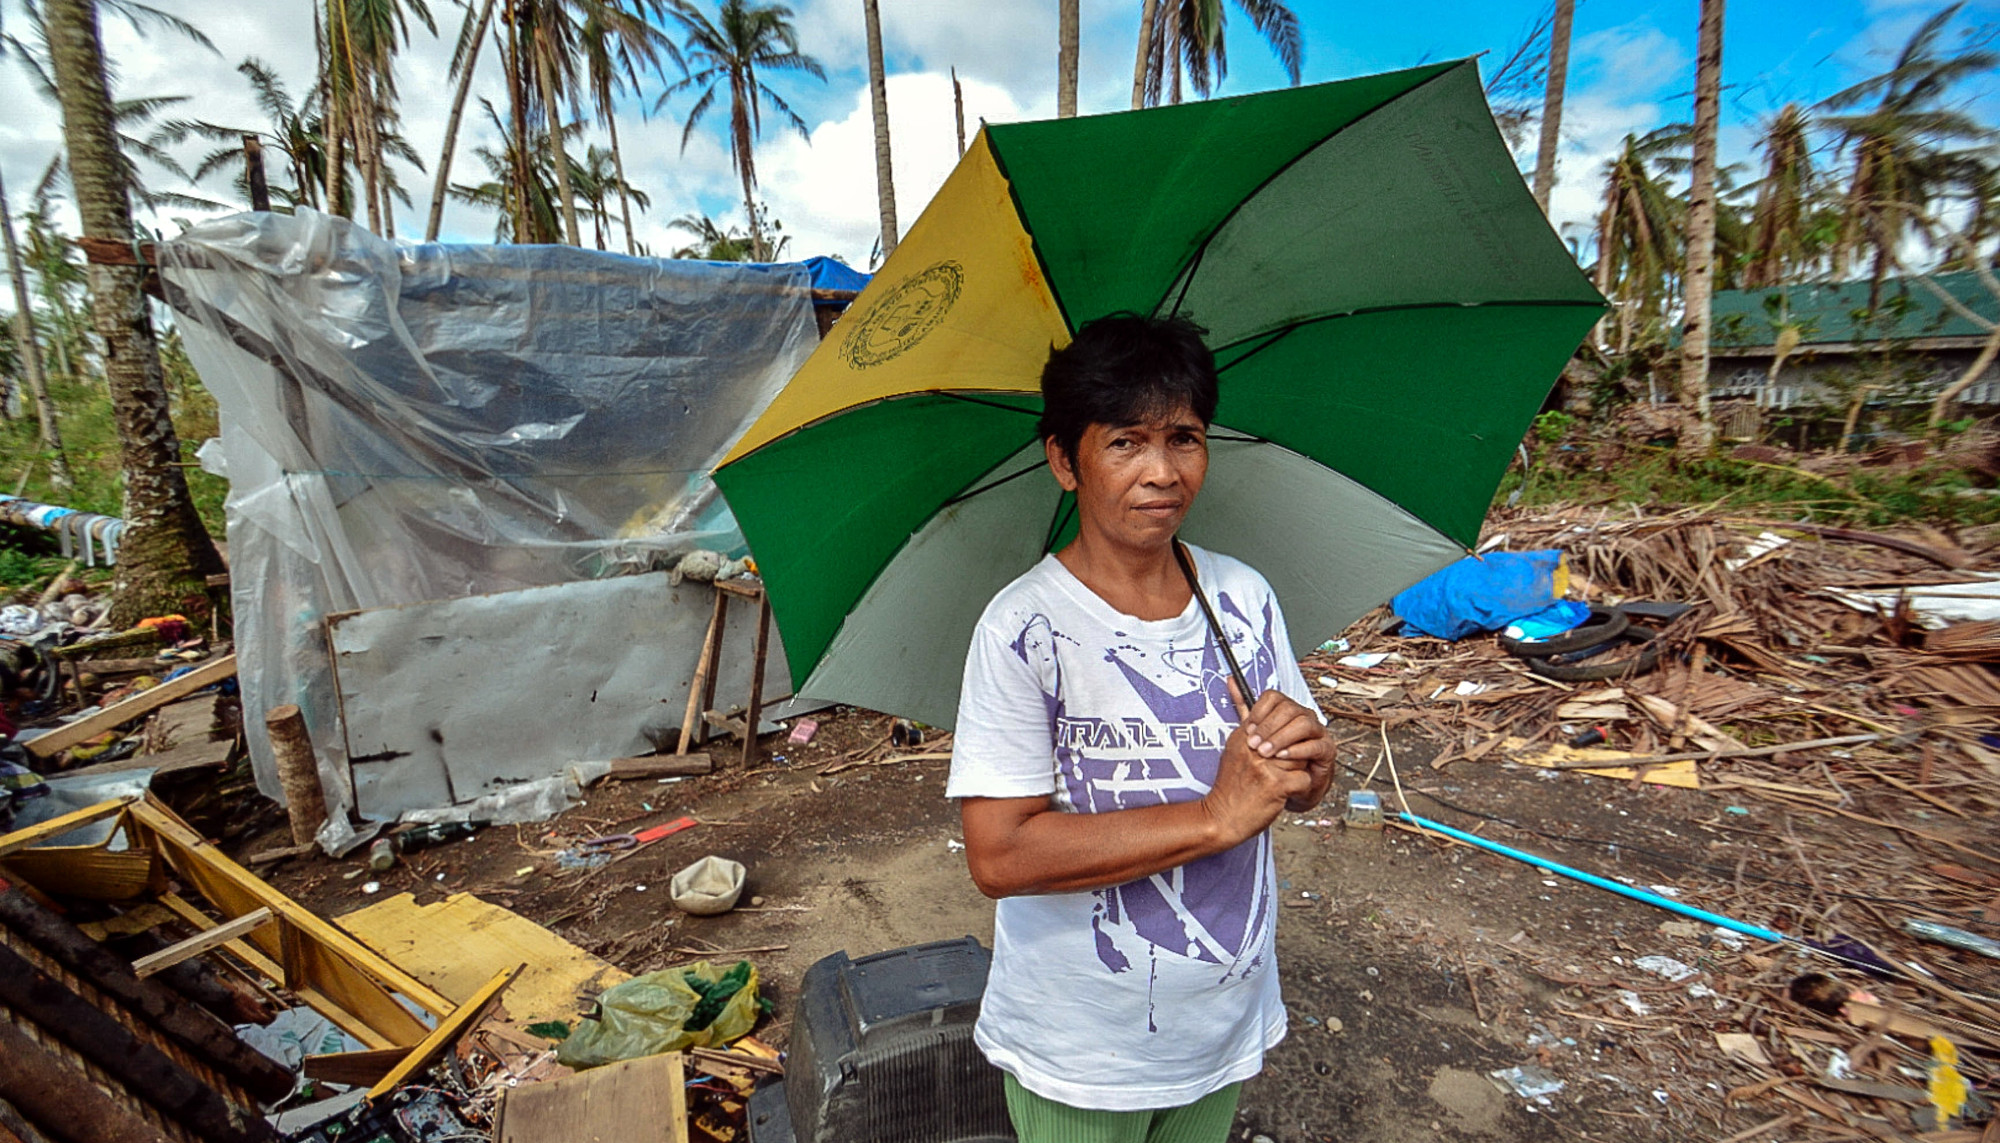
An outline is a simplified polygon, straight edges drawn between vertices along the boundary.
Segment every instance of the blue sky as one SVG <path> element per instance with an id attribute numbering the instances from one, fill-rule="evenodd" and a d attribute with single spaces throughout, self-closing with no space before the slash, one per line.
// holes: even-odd
<path id="1" fill-rule="evenodd" d="M 969 118 L 1008 121 L 1054 114 L 1056 0 L 882 0 L 900 214 L 906 230 L 956 159 L 948 68 L 964 82 Z M 877 227 L 871 126 L 867 108 L 860 0 L 791 0 L 804 48 L 828 66 L 828 83 L 788 74 L 771 80 L 809 123 L 810 139 L 767 126 L 757 155 L 763 196 L 794 240 L 789 254 L 833 253 L 864 265 Z M 1625 135 L 1689 117 L 1698 0 L 1580 0 L 1553 218 L 1568 237 L 1579 237 L 1596 209 L 1598 170 Z M 1756 120 L 1790 100 L 1813 102 L 1883 67 L 1912 29 L 1944 5 L 1896 0 L 1736 0 L 1726 24 L 1723 160 L 1755 161 L 1750 146 Z M 195 115 L 231 124 L 259 122 L 235 62 L 256 55 L 301 91 L 313 69 L 309 0 L 152 0 L 204 27 L 220 49 L 214 55 L 157 34 L 143 41 L 114 21 L 105 31 L 126 94 L 185 94 Z M 1316 82 L 1486 52 L 1486 67 L 1497 67 L 1543 11 L 1548 0 L 1404 0 L 1390 4 L 1293 0 L 1306 36 L 1305 82 Z M 682 101 L 646 120 L 635 101 L 619 124 L 630 178 L 655 200 L 636 227 L 642 240 L 661 253 L 686 240 L 666 224 L 692 209 L 740 223 L 740 199 L 716 118 L 681 152 Z M 1123 109 L 1128 103 L 1138 0 L 1083 0 L 1081 106 L 1085 113 Z M 400 69 L 406 135 L 421 154 L 436 156 L 450 93 L 444 73 L 458 14 L 447 0 L 432 0 L 446 36 L 414 44 Z M 0 164 L 11 187 L 31 186 L 59 144 L 59 121 L 11 68 L 0 62 Z M 1285 82 L 1266 47 L 1229 0 L 1230 71 L 1223 92 L 1259 91 Z M 490 241 L 492 217 L 454 205 L 446 214 L 445 238 Z M 1963 94 L 1987 122 L 2000 123 L 2000 76 L 1969 82 Z M 2000 0 L 1968 3 L 1954 28 L 2000 30 Z M 491 141 L 474 108 L 455 176 L 473 177 L 469 147 Z M 405 237 L 422 215 L 430 178 L 408 172 L 419 202 L 400 219 Z M 488 56 L 474 90 L 504 105 L 504 94 Z M 151 222 L 169 234 L 203 212 L 172 208 Z"/>

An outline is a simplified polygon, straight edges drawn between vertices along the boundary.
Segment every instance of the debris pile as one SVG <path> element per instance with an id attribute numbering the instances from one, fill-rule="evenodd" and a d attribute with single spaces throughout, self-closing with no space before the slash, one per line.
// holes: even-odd
<path id="1" fill-rule="evenodd" d="M 1407 638 L 1387 608 L 1363 619 L 1304 663 L 1347 742 L 1388 757 L 1387 825 L 1452 845 L 1411 811 L 1528 847 L 1533 833 L 1417 790 L 1411 764 L 1395 775 L 1394 758 L 1428 739 L 1433 784 L 1478 766 L 1556 782 L 1611 779 L 1717 804 L 1689 807 L 1709 853 L 1651 892 L 1743 924 L 1726 927 L 1668 918 L 1647 948 L 1620 942 L 1594 966 L 1554 962 L 1502 945 L 1527 970 L 1566 991 L 1529 1040 L 1535 1056 L 1496 1081 L 1525 1097 L 1564 1099 L 1550 1083 L 1596 1084 L 1610 1066 L 1606 1053 L 1636 1059 L 1660 1080 L 1655 1096 L 1719 1127 L 1740 1122 L 1745 1102 L 1767 1111 L 1764 1123 L 1731 1139 L 1779 1138 L 1789 1129 L 1892 1138 L 1980 1139 L 2000 1055 L 2000 998 L 1994 986 L 2000 926 L 2000 851 L 1993 822 L 2000 807 L 2000 622 L 2000 581 L 1985 558 L 1941 535 L 1896 535 L 1687 512 L 1634 519 L 1597 511 L 1497 517 L 1486 549 L 1564 551 L 1571 595 L 1594 610 L 1576 644 L 1610 645 L 1588 660 L 1606 665 L 1579 681 L 1547 676 L 1550 657 L 1504 637 Z M 1647 633 L 1634 643 L 1613 636 L 1614 616 Z"/>

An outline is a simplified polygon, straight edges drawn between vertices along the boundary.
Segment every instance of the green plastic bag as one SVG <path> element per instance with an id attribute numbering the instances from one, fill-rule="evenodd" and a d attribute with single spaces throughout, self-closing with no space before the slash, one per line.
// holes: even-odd
<path id="1" fill-rule="evenodd" d="M 699 1047 L 718 1047 L 749 1033 L 761 1011 L 755 966 L 742 960 L 724 972 L 704 961 L 633 978 L 612 987 L 599 996 L 596 1017 L 583 1019 L 557 1049 L 557 1061 L 577 1070 L 623 1060 Z"/>

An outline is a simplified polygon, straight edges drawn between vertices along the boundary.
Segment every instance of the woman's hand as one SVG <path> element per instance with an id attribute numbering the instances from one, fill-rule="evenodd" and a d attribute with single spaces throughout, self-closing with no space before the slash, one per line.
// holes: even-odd
<path id="1" fill-rule="evenodd" d="M 1255 705 L 1245 710 L 1232 680 L 1228 689 L 1236 701 L 1250 748 L 1265 758 L 1288 763 L 1305 772 L 1311 781 L 1305 789 L 1287 797 L 1284 809 L 1300 813 L 1314 808 L 1322 801 L 1329 786 L 1336 751 L 1329 734 L 1317 714 L 1277 690 L 1266 690 Z"/>

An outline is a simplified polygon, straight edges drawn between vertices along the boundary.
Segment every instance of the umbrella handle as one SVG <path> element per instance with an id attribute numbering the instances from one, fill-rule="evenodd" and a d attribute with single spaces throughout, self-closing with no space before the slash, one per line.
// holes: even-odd
<path id="1" fill-rule="evenodd" d="M 1247 707 L 1256 700 L 1214 612 L 1205 597 L 1186 547 L 1176 538 L 1173 543 L 1176 560 L 1199 605 L 1230 672 L 1231 679 L 1235 682 L 1240 700 Z"/>

